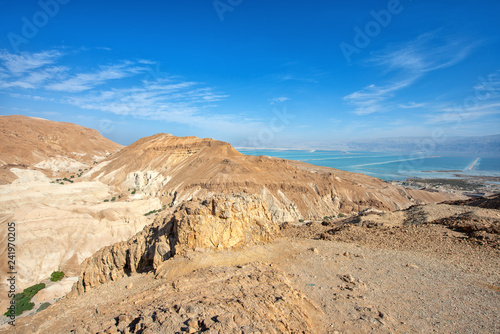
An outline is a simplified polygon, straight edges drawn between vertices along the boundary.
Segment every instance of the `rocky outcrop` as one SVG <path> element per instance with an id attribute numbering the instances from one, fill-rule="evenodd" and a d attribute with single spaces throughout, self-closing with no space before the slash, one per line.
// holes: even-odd
<path id="1" fill-rule="evenodd" d="M 164 217 L 157 218 L 155 222 L 126 242 L 122 242 L 103 248 L 82 264 L 82 269 L 76 289 L 80 293 L 105 282 L 112 281 L 131 273 L 153 271 L 162 263 L 176 254 L 182 253 L 188 250 L 217 250 L 241 247 L 262 242 L 268 242 L 274 239 L 279 233 L 279 227 L 273 220 L 266 202 L 253 195 L 241 194 L 237 195 L 217 195 L 205 200 L 192 200 L 181 205 L 175 212 Z"/>

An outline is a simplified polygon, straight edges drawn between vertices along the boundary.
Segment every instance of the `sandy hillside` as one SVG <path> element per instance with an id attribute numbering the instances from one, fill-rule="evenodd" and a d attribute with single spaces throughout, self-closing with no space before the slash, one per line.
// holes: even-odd
<path id="1" fill-rule="evenodd" d="M 383 210 L 392 210 L 401 209 L 417 203 L 432 203 L 460 197 L 454 194 L 413 190 L 407 190 L 368 176 L 297 162 L 263 156 L 247 156 L 240 153 L 227 143 L 207 138 L 203 139 L 195 137 L 177 137 L 167 134 L 160 134 L 143 138 L 103 161 L 83 176 L 124 189 L 131 189 L 145 197 L 158 197 L 165 205 L 176 205 L 192 198 L 202 198 L 216 194 L 230 194 L 236 192 L 245 192 L 259 195 L 269 203 L 274 220 L 280 221 L 319 218 L 346 213 L 356 213 L 367 208 L 375 208 Z"/>
<path id="2" fill-rule="evenodd" d="M 0 165 L 0 184 L 10 183 L 16 176 L 9 172 L 11 167 L 35 167 L 55 171 L 77 170 L 93 163 L 122 148 L 119 144 L 115 143 L 100 135 L 98 131 L 70 123 L 55 122 L 37 118 L 18 115 L 0 116 Z"/>

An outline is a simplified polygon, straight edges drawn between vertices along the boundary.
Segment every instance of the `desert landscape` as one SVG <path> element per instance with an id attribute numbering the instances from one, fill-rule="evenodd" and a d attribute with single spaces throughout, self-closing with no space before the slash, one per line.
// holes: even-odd
<path id="1" fill-rule="evenodd" d="M 22 116 L 0 116 L 0 154 L 0 224 L 5 232 L 15 222 L 16 294 L 38 286 L 31 300 L 34 306 L 15 317 L 15 327 L 8 323 L 13 319 L 3 315 L 0 332 L 10 333 L 410 333 L 433 332 L 492 333 L 500 332 L 500 195 L 492 193 L 482 198 L 470 199 L 461 192 L 405 186 L 354 173 L 277 158 L 243 155 L 226 143 L 214 140 L 158 134 L 123 147 L 101 136 L 97 131 L 76 125 Z M 8 234 L 2 232 L 0 307 L 7 311 L 9 304 Z M 60 281 L 49 278 L 60 271 L 65 275 Z"/>
<path id="2" fill-rule="evenodd" d="M 500 43 L 500 1 L 364 0 L 342 1 L 239 0 L 177 1 L 36 0 L 0 2 L 0 334 L 335 334 L 500 333 Z"/>

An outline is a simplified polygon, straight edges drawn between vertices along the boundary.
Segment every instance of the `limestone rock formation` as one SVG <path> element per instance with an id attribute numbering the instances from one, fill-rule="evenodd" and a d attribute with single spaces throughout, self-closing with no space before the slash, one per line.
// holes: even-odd
<path id="1" fill-rule="evenodd" d="M 117 243 L 100 250 L 90 258 L 84 261 L 77 288 L 80 293 L 98 285 L 137 272 L 153 271 L 163 262 L 176 254 L 183 253 L 188 250 L 217 250 L 241 247 L 262 242 L 268 242 L 274 239 L 279 233 L 279 227 L 273 220 L 266 203 L 256 196 L 240 194 L 231 196 L 219 195 L 203 200 L 195 200 L 183 203 L 175 212 L 164 217 L 160 217 L 153 223 L 128 241 Z"/>
<path id="2" fill-rule="evenodd" d="M 86 177 L 126 189 L 134 189 L 137 197 L 159 197 L 162 202 L 173 206 L 195 197 L 201 198 L 215 194 L 230 194 L 243 191 L 252 194 L 257 194 L 267 201 L 271 215 L 276 221 L 288 221 L 300 219 L 317 219 L 342 213 L 356 213 L 367 208 L 374 208 L 387 211 L 402 209 L 418 203 L 438 202 L 457 197 L 447 194 L 404 189 L 372 177 L 304 163 L 263 156 L 247 156 L 240 153 L 227 143 L 211 139 L 200 139 L 196 137 L 177 137 L 167 134 L 159 134 L 143 138 L 111 156 L 86 174 Z"/>
<path id="3" fill-rule="evenodd" d="M 79 265 L 85 259 L 101 248 L 119 241 L 127 240 L 152 222 L 152 216 L 143 216 L 147 212 L 162 208 L 160 201 L 155 198 L 144 200 L 122 200 L 103 202 L 115 195 L 113 189 L 99 182 L 78 182 L 65 184 L 53 183 L 40 171 L 12 168 L 18 177 L 12 184 L 0 185 L 0 228 L 7 232 L 7 222 L 14 222 L 16 231 L 16 255 L 17 289 L 21 290 L 48 278 L 53 271 L 62 270 L 68 275 L 78 276 L 80 270 Z M 0 261 L 0 308 L 4 308 L 8 303 L 7 284 L 5 280 L 8 272 L 7 261 Z M 7 233 L 0 233 L 0 245 L 7 245 Z M 7 259 L 7 247 L 1 247 L 0 254 L 2 258 Z"/>

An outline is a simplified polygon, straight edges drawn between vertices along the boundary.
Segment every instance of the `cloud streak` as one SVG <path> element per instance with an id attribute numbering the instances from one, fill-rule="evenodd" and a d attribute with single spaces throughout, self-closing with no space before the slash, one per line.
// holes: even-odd
<path id="1" fill-rule="evenodd" d="M 403 44 L 389 46 L 384 50 L 373 54 L 372 58 L 367 61 L 369 65 L 383 68 L 386 75 L 392 74 L 396 79 L 388 80 L 392 82 L 381 85 L 372 84 L 360 90 L 347 95 L 342 99 L 348 104 L 354 106 L 353 114 L 364 115 L 389 111 L 395 108 L 410 109 L 421 107 L 426 104 L 404 103 L 397 103 L 393 100 L 401 90 L 408 88 L 427 73 L 455 65 L 467 58 L 478 44 L 476 43 L 467 43 L 458 39 L 452 40 L 440 37 L 437 31 L 421 35 L 414 40 Z"/>
<path id="2" fill-rule="evenodd" d="M 353 112 L 357 115 L 366 115 L 378 112 L 388 111 L 389 106 L 384 104 L 389 99 L 395 96 L 398 91 L 411 85 L 416 78 L 410 78 L 410 79 L 393 83 L 395 84 L 380 87 L 373 84 L 346 96 L 342 99 L 352 105 L 356 106 Z"/>
<path id="3" fill-rule="evenodd" d="M 0 92 L 6 93 L 12 97 L 40 101 L 48 101 L 66 105 L 71 105 L 86 110 L 92 110 L 133 117 L 201 126 L 213 126 L 233 128 L 236 122 L 243 122 L 252 126 L 258 126 L 258 121 L 249 123 L 237 116 L 211 114 L 209 110 L 217 106 L 217 103 L 225 99 L 227 95 L 219 93 L 211 87 L 199 82 L 184 80 L 179 77 L 159 72 L 157 62 L 145 59 L 134 61 L 128 60 L 112 65 L 99 65 L 95 70 L 79 71 L 59 63 L 64 54 L 53 50 L 36 53 L 16 55 L 1 49 L 0 54 Z M 283 103 L 285 98 L 278 98 Z"/>
<path id="4" fill-rule="evenodd" d="M 135 66 L 135 64 L 130 62 L 126 62 L 118 65 L 104 66 L 98 71 L 87 73 L 79 73 L 65 80 L 48 85 L 46 88 L 50 90 L 68 92 L 80 92 L 90 90 L 96 87 L 104 84 L 111 80 L 115 80 L 133 76 L 147 71 L 147 68 L 139 66 Z"/>
<path id="5" fill-rule="evenodd" d="M 370 64 L 383 67 L 386 71 L 400 71 L 412 73 L 421 73 L 430 72 L 455 65 L 467 58 L 477 46 L 478 42 L 472 43 L 468 43 L 458 38 L 441 37 L 438 32 L 431 32 L 418 36 L 415 40 L 399 45 L 390 45 L 383 51 L 374 53 L 372 58 L 367 61 Z"/>
<path id="6" fill-rule="evenodd" d="M 52 50 L 35 53 L 29 53 L 25 52 L 21 54 L 14 54 L 10 53 L 5 50 L 0 50 L 0 60 L 4 73 L 9 73 L 13 76 L 18 76 L 30 71 L 55 63 L 59 58 L 63 56 L 61 52 L 56 50 Z"/>

